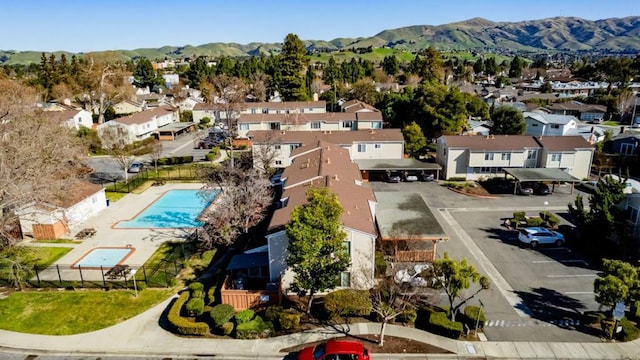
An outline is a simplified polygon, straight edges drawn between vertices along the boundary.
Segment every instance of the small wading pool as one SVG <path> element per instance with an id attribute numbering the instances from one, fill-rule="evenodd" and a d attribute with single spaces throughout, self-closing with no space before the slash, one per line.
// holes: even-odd
<path id="1" fill-rule="evenodd" d="M 206 201 L 198 194 L 200 190 L 170 190 L 166 192 L 131 220 L 122 221 L 116 224 L 114 228 L 123 229 L 160 229 L 183 228 L 196 228 L 202 226 L 202 222 L 198 220 L 199 215 L 213 202 L 220 192 L 217 190 L 211 192 L 210 201 Z"/>
<path id="2" fill-rule="evenodd" d="M 72 268 L 77 268 L 90 269 L 88 268 L 99 269 L 102 265 L 102 268 L 111 268 L 124 262 L 136 249 L 132 247 L 104 247 L 102 248 L 94 248 L 84 255 L 72 265 Z"/>

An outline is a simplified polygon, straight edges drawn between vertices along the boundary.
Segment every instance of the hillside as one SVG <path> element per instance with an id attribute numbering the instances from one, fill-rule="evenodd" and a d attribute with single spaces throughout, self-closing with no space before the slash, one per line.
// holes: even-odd
<path id="1" fill-rule="evenodd" d="M 304 40 L 309 51 L 343 50 L 355 48 L 374 48 L 387 47 L 399 50 L 413 50 L 425 48 L 430 46 L 440 50 L 481 50 L 562 51 L 597 51 L 605 53 L 617 53 L 621 52 L 640 53 L 640 16 L 632 17 L 603 19 L 594 21 L 573 17 L 558 17 L 518 22 L 494 22 L 480 18 L 475 18 L 464 21 L 437 26 L 421 25 L 385 30 L 371 37 L 361 38 L 339 38 L 328 41 L 324 40 Z M 209 56 L 252 56 L 280 51 L 280 43 L 252 43 L 248 44 L 226 43 L 210 43 L 197 46 L 187 45 L 180 47 L 167 46 L 160 48 L 150 48 L 115 51 L 129 58 L 146 57 L 150 59 L 178 58 L 187 57 L 191 58 L 202 55 Z M 4 51 L 0 50 L 0 63 L 13 64 L 39 62 L 40 52 L 34 51 L 28 52 Z"/>

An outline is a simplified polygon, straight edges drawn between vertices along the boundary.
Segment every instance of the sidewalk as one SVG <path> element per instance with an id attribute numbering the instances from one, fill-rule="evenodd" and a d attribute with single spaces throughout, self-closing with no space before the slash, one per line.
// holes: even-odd
<path id="1" fill-rule="evenodd" d="M 171 357 L 214 357 L 218 359 L 283 359 L 288 353 L 280 353 L 280 349 L 329 338 L 340 336 L 345 332 L 353 335 L 364 334 L 378 334 L 380 324 L 372 323 L 364 323 L 343 325 L 342 329 L 322 328 L 312 331 L 265 339 L 253 340 L 186 338 L 176 336 L 162 329 L 158 322 L 162 314 L 172 299 L 168 299 L 142 314 L 117 325 L 90 333 L 66 336 L 33 335 L 0 330 L 0 352 L 22 352 L 32 354 L 87 356 L 129 356 L 133 357 L 148 356 Z M 640 341 L 625 343 L 504 342 L 475 342 L 459 341 L 439 336 L 413 328 L 394 325 L 388 325 L 386 334 L 390 336 L 399 336 L 427 343 L 449 350 L 454 354 L 371 354 L 373 359 L 450 359 L 454 358 L 477 359 L 489 358 L 504 359 L 633 359 L 640 358 Z"/>

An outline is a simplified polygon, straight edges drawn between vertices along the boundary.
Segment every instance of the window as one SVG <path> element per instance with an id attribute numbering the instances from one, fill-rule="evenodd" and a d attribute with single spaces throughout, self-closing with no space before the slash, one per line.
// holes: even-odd
<path id="1" fill-rule="evenodd" d="M 82 119 L 80 116 L 78 119 L 78 123 L 82 123 Z"/>
<path id="2" fill-rule="evenodd" d="M 262 111 L 263 114 L 268 114 L 268 109 L 267 108 L 263 108 Z"/>
<path id="3" fill-rule="evenodd" d="M 558 124 L 551 124 L 551 129 L 559 129 L 560 127 L 560 125 Z"/>
<path id="4" fill-rule="evenodd" d="M 278 150 L 282 149 L 281 148 L 281 145 L 275 145 L 275 149 Z"/>
<path id="5" fill-rule="evenodd" d="M 485 156 L 484 157 L 485 161 L 490 161 L 494 160 L 494 153 L 485 153 Z"/>
<path id="6" fill-rule="evenodd" d="M 256 114 L 257 113 L 257 109 L 253 108 L 251 110 L 251 114 Z"/>
<path id="7" fill-rule="evenodd" d="M 239 130 L 249 130 L 249 124 L 243 123 L 244 124 L 239 124 Z"/>
<path id="8" fill-rule="evenodd" d="M 562 161 L 561 160 L 561 154 L 559 153 L 555 153 L 551 154 L 551 161 L 558 162 Z"/>
<path id="9" fill-rule="evenodd" d="M 271 130 L 280 130 L 280 122 L 273 122 L 269 123 L 270 127 Z"/>
<path id="10" fill-rule="evenodd" d="M 351 248 L 350 241 L 343 241 L 343 245 L 346 249 L 347 254 L 350 256 L 351 256 Z"/>
<path id="11" fill-rule="evenodd" d="M 350 272 L 342 272 L 339 276 L 337 286 L 342 287 L 350 287 Z"/>
<path id="12" fill-rule="evenodd" d="M 531 126 L 534 127 L 538 127 L 538 124 L 536 123 L 532 123 Z"/>
<path id="13" fill-rule="evenodd" d="M 503 160 L 510 161 L 511 155 L 511 153 L 502 153 L 501 156 L 501 160 Z"/>
<path id="14" fill-rule="evenodd" d="M 275 164 L 278 165 L 282 165 L 282 160 L 275 160 Z"/>
<path id="15" fill-rule="evenodd" d="M 321 123 L 319 122 L 311 122 L 310 126 L 312 130 L 313 129 L 320 129 L 321 127 Z"/>
<path id="16" fill-rule="evenodd" d="M 634 153 L 634 145 L 632 144 L 625 143 L 621 144 L 620 154 L 623 155 L 633 155 Z"/>
<path id="17" fill-rule="evenodd" d="M 276 111 L 276 114 L 280 114 L 280 110 L 278 108 Z"/>
<path id="18" fill-rule="evenodd" d="M 374 144 L 374 148 L 376 149 L 380 149 L 382 147 L 381 144 Z"/>
<path id="19" fill-rule="evenodd" d="M 382 129 L 382 122 L 372 122 L 371 127 L 373 129 Z"/>
<path id="20" fill-rule="evenodd" d="M 342 123 L 342 127 L 345 128 L 352 128 L 353 126 L 353 121 L 343 121 Z"/>
<path id="21" fill-rule="evenodd" d="M 630 207 L 628 208 L 629 212 L 629 220 L 635 223 L 638 216 L 638 209 L 636 208 Z"/>
<path id="22" fill-rule="evenodd" d="M 358 152 L 361 153 L 366 152 L 366 144 L 358 144 Z"/>
<path id="23" fill-rule="evenodd" d="M 537 158 L 537 150 L 528 150 L 527 156 L 527 160 L 536 160 Z"/>

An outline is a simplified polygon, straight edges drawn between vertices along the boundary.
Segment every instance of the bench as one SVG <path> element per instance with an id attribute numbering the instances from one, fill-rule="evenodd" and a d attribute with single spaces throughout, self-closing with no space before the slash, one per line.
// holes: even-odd
<path id="1" fill-rule="evenodd" d="M 77 239 L 83 239 L 95 236 L 97 232 L 96 229 L 92 228 L 85 228 L 81 230 L 75 235 L 76 240 Z"/>
<path id="2" fill-rule="evenodd" d="M 121 277 L 126 277 L 126 275 L 130 274 L 131 270 L 128 265 L 116 265 L 105 273 L 105 274 L 108 278 L 112 280 Z"/>

